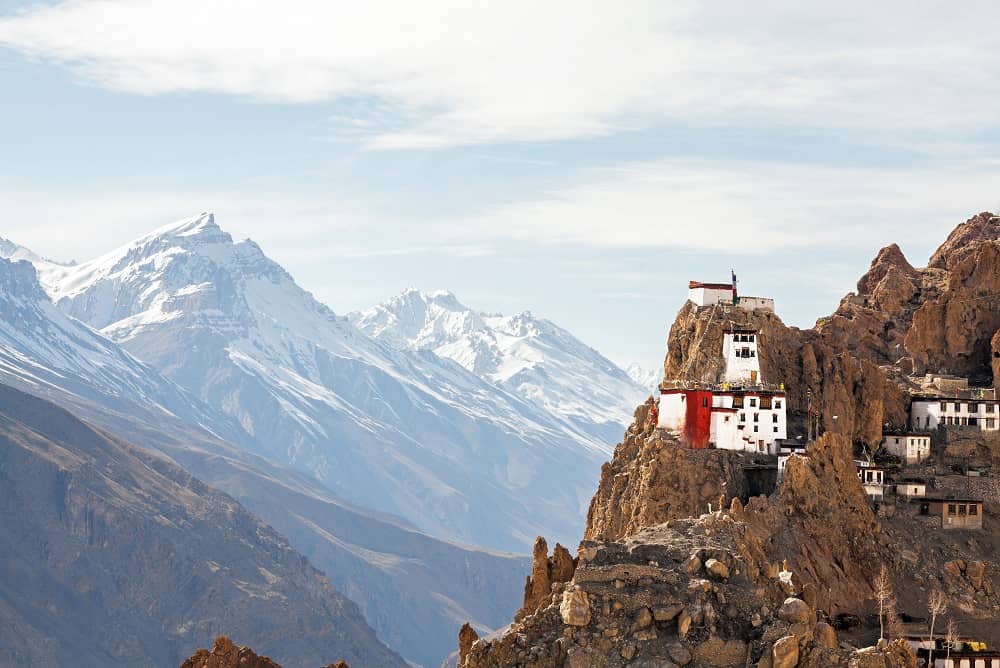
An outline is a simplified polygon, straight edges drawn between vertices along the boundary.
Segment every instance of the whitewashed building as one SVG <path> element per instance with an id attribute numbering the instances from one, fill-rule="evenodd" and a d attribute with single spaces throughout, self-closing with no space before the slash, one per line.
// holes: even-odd
<path id="1" fill-rule="evenodd" d="M 930 457 L 930 437 L 925 433 L 918 434 L 912 433 L 905 434 L 892 434 L 883 436 L 883 446 L 887 451 L 900 459 L 904 464 L 909 465 L 917 464 Z"/>
<path id="2" fill-rule="evenodd" d="M 711 283 L 696 281 L 689 281 L 689 290 L 688 299 L 696 305 L 700 307 L 716 305 L 721 303 L 726 304 L 735 304 L 735 290 L 734 285 L 723 283 Z"/>
<path id="3" fill-rule="evenodd" d="M 1000 431 L 1000 400 L 992 399 L 926 397 L 917 396 L 911 402 L 911 427 L 915 432 L 936 430 L 939 426 L 950 427 L 965 426 L 976 427 L 984 431 Z"/>
<path id="4" fill-rule="evenodd" d="M 885 479 L 885 470 L 865 462 L 856 460 L 857 475 L 861 481 L 866 494 L 873 500 L 880 500 L 884 497 Z"/>
<path id="5" fill-rule="evenodd" d="M 758 332 L 750 328 L 729 327 L 724 333 L 723 354 L 725 362 L 722 383 L 692 383 L 671 387 L 661 387 L 658 420 L 658 426 L 678 434 L 693 448 L 715 448 L 777 454 L 776 442 L 787 438 L 785 390 L 782 386 L 769 386 L 765 384 L 760 371 L 758 351 Z"/>
<path id="6" fill-rule="evenodd" d="M 756 310 L 760 309 L 772 312 L 775 310 L 773 298 L 765 297 L 744 296 L 738 295 L 736 278 L 734 273 L 731 283 L 714 283 L 690 280 L 688 299 L 699 307 L 722 305 L 736 306 L 746 310 Z"/>
<path id="7" fill-rule="evenodd" d="M 895 490 L 897 495 L 908 498 L 921 498 L 926 496 L 927 490 L 927 486 L 925 482 L 916 480 L 907 480 L 909 481 L 897 482 L 895 486 Z"/>

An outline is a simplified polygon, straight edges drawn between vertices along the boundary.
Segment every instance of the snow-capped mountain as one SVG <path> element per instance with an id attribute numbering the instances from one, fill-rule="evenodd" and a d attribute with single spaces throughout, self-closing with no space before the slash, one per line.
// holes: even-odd
<path id="1" fill-rule="evenodd" d="M 218 411 L 236 419 L 264 455 L 310 472 L 353 503 L 397 514 L 438 536 L 504 549 L 523 550 L 539 533 L 566 541 L 579 535 L 587 502 L 611 443 L 569 431 L 564 420 L 429 351 L 400 350 L 376 341 L 314 299 L 251 241 L 234 242 L 207 213 L 161 229 L 94 260 L 71 266 L 37 263 L 47 291 L 63 312 L 90 324 Z"/>
<path id="2" fill-rule="evenodd" d="M 630 363 L 624 370 L 634 382 L 640 386 L 646 389 L 647 393 L 652 393 L 663 379 L 663 370 L 658 368 L 648 369 L 637 363 Z"/>
<path id="3" fill-rule="evenodd" d="M 368 310 L 348 316 L 359 329 L 397 348 L 413 350 L 429 350 L 441 357 L 453 360 L 475 374 L 526 399 L 544 410 L 565 420 L 572 428 L 598 440 L 614 442 L 628 423 L 636 406 L 646 398 L 648 390 L 631 379 L 625 371 L 554 323 L 526 312 L 511 316 L 477 312 L 462 304 L 452 293 L 445 291 L 426 293 L 410 288 L 398 296 Z"/>
<path id="4" fill-rule="evenodd" d="M 183 391 L 150 366 L 138 360 L 115 344 L 57 309 L 39 284 L 35 267 L 27 260 L 11 261 L 0 256 L 0 380 L 43 396 L 70 395 L 77 402 L 101 403 L 117 410 L 127 411 L 136 404 L 154 407 L 166 414 L 202 428 L 220 438 L 239 443 L 246 434 L 233 419 L 221 416 Z M 0 253 L 9 252 L 17 257 L 38 257 L 4 240 L 0 240 Z"/>
<path id="5" fill-rule="evenodd" d="M 385 516 L 344 502 L 318 481 L 249 452 L 263 449 L 234 419 L 198 400 L 97 332 L 55 307 L 37 280 L 34 267 L 26 261 L 12 262 L 2 258 L 4 254 L 33 259 L 49 277 L 65 270 L 18 246 L 0 239 L 0 385 L 10 385 L 47 398 L 105 430 L 147 448 L 161 452 L 205 482 L 231 495 L 284 535 L 343 592 L 357 602 L 380 637 L 416 665 L 435 666 L 453 649 L 455 629 L 469 619 L 484 633 L 506 623 L 518 605 L 517 589 L 529 565 L 526 559 L 448 543 L 422 533 L 398 517 Z"/>

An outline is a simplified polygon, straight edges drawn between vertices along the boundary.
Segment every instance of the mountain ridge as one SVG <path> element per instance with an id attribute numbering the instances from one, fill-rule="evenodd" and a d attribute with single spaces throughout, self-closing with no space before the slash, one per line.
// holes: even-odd
<path id="1" fill-rule="evenodd" d="M 253 454 L 253 449 L 219 437 L 239 430 L 239 425 L 216 413 L 104 337 L 53 307 L 28 262 L 0 262 L 0 381 L 55 402 L 115 435 L 160 453 L 237 500 L 281 532 L 318 567 L 322 569 L 340 591 L 350 594 L 385 641 L 405 652 L 407 658 L 431 667 L 450 651 L 452 626 L 460 619 L 472 619 L 482 631 L 497 627 L 517 605 L 517 589 L 528 559 L 485 549 L 448 543 L 421 533 L 408 521 L 348 503 L 315 480 Z M 92 373 L 97 364 L 103 364 L 101 373 Z"/>

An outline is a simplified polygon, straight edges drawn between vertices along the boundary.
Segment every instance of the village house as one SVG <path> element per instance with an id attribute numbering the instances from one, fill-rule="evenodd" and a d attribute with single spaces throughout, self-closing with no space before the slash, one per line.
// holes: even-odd
<path id="1" fill-rule="evenodd" d="M 955 498 L 936 498 L 926 497 L 921 501 L 920 514 L 941 517 L 941 527 L 945 529 L 982 529 L 983 502 L 981 499 Z"/>
<path id="2" fill-rule="evenodd" d="M 907 433 L 903 434 L 889 434 L 883 436 L 883 447 L 891 454 L 897 457 L 906 465 L 912 465 L 917 464 L 930 457 L 930 437 L 926 434 Z"/>
<path id="3" fill-rule="evenodd" d="M 1000 431 L 1000 400 L 993 398 L 976 398 L 984 393 L 971 391 L 968 397 L 942 397 L 917 395 L 913 397 L 911 405 L 911 428 L 915 431 L 930 431 L 942 426 L 946 428 L 963 426 L 974 427 L 984 431 Z"/>
<path id="4" fill-rule="evenodd" d="M 723 334 L 723 353 L 725 368 L 720 383 L 685 383 L 661 385 L 658 415 L 658 426 L 680 435 L 691 448 L 714 448 L 778 455 L 775 443 L 786 438 L 786 397 L 783 385 L 767 385 L 761 375 L 758 352 L 759 336 L 755 329 L 739 326 L 727 326 Z"/>
<path id="5" fill-rule="evenodd" d="M 870 500 L 875 501 L 881 500 L 884 496 L 885 482 L 885 470 L 867 462 L 855 460 L 855 465 L 857 470 L 857 474 L 862 483 L 864 489 Z"/>
<path id="6" fill-rule="evenodd" d="M 927 485 L 926 481 L 918 479 L 906 479 L 895 483 L 895 491 L 897 495 L 907 498 L 921 498 L 926 496 L 927 490 Z"/>
<path id="7" fill-rule="evenodd" d="M 933 639 L 928 637 L 924 628 L 915 628 L 906 632 L 905 639 L 925 666 L 933 649 L 934 654 L 934 668 L 1000 668 L 1000 652 L 989 649 L 985 643 L 969 637 L 960 637 L 955 640 L 950 650 L 942 633 L 936 633 Z"/>

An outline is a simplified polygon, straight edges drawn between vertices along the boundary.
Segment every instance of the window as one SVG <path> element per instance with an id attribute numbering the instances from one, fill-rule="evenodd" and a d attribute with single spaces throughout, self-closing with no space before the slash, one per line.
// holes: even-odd
<path id="1" fill-rule="evenodd" d="M 760 400 L 760 407 L 763 409 L 771 409 L 772 403 L 772 396 L 763 396 Z"/>
<path id="2" fill-rule="evenodd" d="M 750 397 L 749 402 L 750 407 L 755 407 L 757 406 L 757 402 L 756 398 L 751 398 Z"/>
<path id="3" fill-rule="evenodd" d="M 749 352 L 749 356 L 750 358 L 754 358 L 755 356 L 755 350 L 750 350 Z"/>
<path id="4" fill-rule="evenodd" d="M 743 412 L 739 413 L 739 421 L 741 422 L 745 422 L 746 420 L 746 418 L 745 413 L 741 413 Z"/>
<path id="5" fill-rule="evenodd" d="M 955 404 L 954 402 L 954 410 L 956 413 L 961 411 L 961 404 L 956 402 Z"/>
<path id="6" fill-rule="evenodd" d="M 928 415 L 929 416 L 925 416 L 925 428 L 929 427 L 929 424 L 930 416 Z"/>
<path id="7" fill-rule="evenodd" d="M 987 424 L 987 429 L 995 429 L 996 427 L 996 419 L 994 418 L 989 418 L 986 420 Z"/>
<path id="8" fill-rule="evenodd" d="M 754 335 L 750 335 L 747 337 L 747 341 L 751 343 L 753 343 L 755 339 L 755 337 Z"/>
<path id="9" fill-rule="evenodd" d="M 781 401 L 779 400 L 775 400 L 774 404 L 774 408 L 777 409 L 781 409 Z"/>
<path id="10" fill-rule="evenodd" d="M 996 409 L 996 404 L 985 404 L 985 412 L 988 413 L 995 413 Z"/>
<path id="11" fill-rule="evenodd" d="M 947 403 L 945 402 L 941 402 L 940 404 L 940 408 L 941 412 L 947 412 Z"/>
<path id="12" fill-rule="evenodd" d="M 744 408 L 744 398 L 741 394 L 741 396 L 734 396 L 733 401 L 733 408 Z"/>
<path id="13" fill-rule="evenodd" d="M 976 417 L 972 417 L 968 418 L 968 423 L 970 426 L 974 426 L 978 425 L 978 418 Z"/>
<path id="14" fill-rule="evenodd" d="M 778 415 L 776 414 L 772 414 L 772 422 L 777 423 L 778 421 Z"/>
<path id="15" fill-rule="evenodd" d="M 755 412 L 753 417 L 753 421 L 755 422 L 759 422 L 759 413 Z"/>
<path id="16" fill-rule="evenodd" d="M 958 515 L 963 516 L 967 514 L 967 508 L 965 504 L 959 504 L 958 507 Z"/>
<path id="17" fill-rule="evenodd" d="M 745 424 L 738 424 L 737 427 L 738 430 L 742 430 L 745 428 Z"/>
<path id="18" fill-rule="evenodd" d="M 952 515 L 956 514 L 956 506 L 953 504 L 948 504 L 948 514 Z"/>
<path id="19" fill-rule="evenodd" d="M 730 417 L 729 415 L 725 415 L 724 418 L 724 422 L 726 423 L 730 422 Z"/>
<path id="20" fill-rule="evenodd" d="M 968 407 L 969 412 L 972 413 L 978 413 L 979 409 L 979 405 L 975 403 L 970 403 Z"/>
<path id="21" fill-rule="evenodd" d="M 779 431 L 778 426 L 774 426 L 773 428 L 773 432 L 776 433 Z"/>
<path id="22" fill-rule="evenodd" d="M 703 397 L 702 400 L 702 407 L 708 407 L 708 399 L 707 397 Z"/>
<path id="23" fill-rule="evenodd" d="M 755 433 L 759 432 L 759 427 L 758 425 L 754 425 L 754 431 Z"/>
<path id="24" fill-rule="evenodd" d="M 969 507 L 969 515 L 973 516 L 978 515 L 978 505 L 976 504 L 970 504 Z"/>

